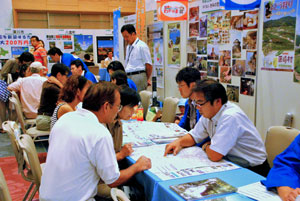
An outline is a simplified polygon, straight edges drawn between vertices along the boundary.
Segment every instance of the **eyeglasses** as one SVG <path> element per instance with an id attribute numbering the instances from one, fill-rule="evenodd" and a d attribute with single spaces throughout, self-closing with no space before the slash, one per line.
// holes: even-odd
<path id="1" fill-rule="evenodd" d="M 118 112 L 120 112 L 122 110 L 123 106 L 121 105 L 119 105 L 118 108 Z M 109 103 L 113 108 L 114 105 L 110 103 Z"/>
<path id="2" fill-rule="evenodd" d="M 204 106 L 208 101 L 207 99 L 204 103 L 197 103 L 197 101 L 193 100 L 192 103 L 193 105 L 197 107 L 197 106 L 200 107 Z"/>

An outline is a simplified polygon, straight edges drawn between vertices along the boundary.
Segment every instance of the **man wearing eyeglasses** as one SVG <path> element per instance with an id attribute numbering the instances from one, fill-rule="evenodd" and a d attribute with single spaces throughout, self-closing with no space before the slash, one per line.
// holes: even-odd
<path id="1" fill-rule="evenodd" d="M 189 130 L 193 129 L 197 122 L 201 116 L 199 112 L 196 108 L 192 103 L 192 90 L 195 86 L 197 80 L 200 80 L 200 72 L 196 69 L 191 67 L 187 67 L 182 69 L 177 73 L 176 77 L 176 81 L 178 85 L 178 88 L 180 93 L 183 98 L 188 98 L 188 99 L 185 104 L 185 110 L 184 115 L 181 119 L 179 126 L 189 131 Z"/>
<path id="2" fill-rule="evenodd" d="M 210 141 L 205 143 L 202 147 L 203 150 L 207 155 L 209 159 L 215 162 L 219 161 L 223 158 L 233 162 L 241 166 L 249 169 L 263 176 L 267 176 L 270 169 L 269 165 L 267 161 L 267 156 L 264 144 L 259 133 L 253 124 L 243 111 L 236 105 L 227 101 L 226 91 L 223 85 L 212 79 L 205 79 L 196 83 L 196 87 L 193 89 L 194 97 L 194 103 L 202 116 L 194 128 L 190 133 L 166 146 L 165 155 L 172 153 L 175 155 L 183 148 L 192 146 L 210 136 Z"/>

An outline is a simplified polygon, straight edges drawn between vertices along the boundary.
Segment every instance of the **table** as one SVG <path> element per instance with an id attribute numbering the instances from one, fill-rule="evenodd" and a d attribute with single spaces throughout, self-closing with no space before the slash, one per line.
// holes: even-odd
<path id="1" fill-rule="evenodd" d="M 253 172 L 245 168 L 236 169 L 227 171 L 212 173 L 189 177 L 169 180 L 163 181 L 151 172 L 147 170 L 143 172 L 139 173 L 135 175 L 136 180 L 144 187 L 145 194 L 148 201 L 171 201 L 175 200 L 182 201 L 185 200 L 176 193 L 170 189 L 169 185 L 175 185 L 183 183 L 192 182 L 209 178 L 217 177 L 231 185 L 235 187 L 239 187 L 253 183 L 257 182 L 264 179 L 264 177 Z M 239 200 L 251 201 L 252 199 L 242 195 L 239 196 Z M 133 164 L 135 161 L 131 157 L 127 157 L 129 164 Z M 209 198 L 210 199 L 227 196 L 225 195 L 221 196 Z M 232 195 L 231 193 L 226 195 Z"/>
<path id="2" fill-rule="evenodd" d="M 99 68 L 99 72 L 100 80 L 103 81 L 108 81 L 109 82 L 110 81 L 110 77 L 109 73 L 108 73 L 106 68 Z"/>
<path id="3" fill-rule="evenodd" d="M 155 157 L 159 153 L 163 158 L 164 145 L 154 145 L 150 143 L 143 143 L 151 146 L 141 147 L 138 146 L 132 156 L 127 158 L 129 165 L 133 164 L 138 157 L 144 154 L 149 157 L 152 157 L 155 164 L 160 166 L 161 162 L 163 163 L 162 167 L 168 167 L 168 163 L 172 164 L 176 171 L 181 169 L 186 173 L 184 177 L 178 177 L 174 179 L 164 180 L 163 178 L 167 179 L 158 172 L 153 169 L 151 171 L 147 170 L 137 174 L 134 176 L 138 183 L 144 187 L 145 195 L 148 201 L 162 201 L 185 200 L 172 190 L 170 189 L 170 185 L 176 185 L 184 183 L 197 181 L 217 177 L 235 187 L 239 187 L 260 181 L 265 178 L 245 168 L 239 168 L 239 166 L 235 166 L 236 169 L 225 169 L 221 172 L 214 172 L 220 170 L 216 167 L 220 167 L 222 163 L 219 163 L 215 166 L 207 157 L 201 148 L 188 148 L 185 152 L 183 149 L 180 153 L 182 154 L 180 160 L 178 160 L 179 154 L 174 159 L 173 156 L 160 159 L 159 156 Z M 123 143 L 126 139 L 131 139 L 131 142 L 135 142 L 134 138 L 130 138 L 130 136 L 138 138 L 137 140 L 153 141 L 150 137 L 159 138 L 169 138 L 177 135 L 176 133 L 172 134 L 173 130 L 177 132 L 176 126 L 165 124 L 166 128 L 172 128 L 172 132 L 168 134 L 168 129 L 164 129 L 163 122 L 156 126 L 159 123 L 135 122 L 124 123 L 123 126 L 124 138 Z M 203 168 L 208 166 L 214 171 L 208 171 L 200 173 L 195 168 L 206 160 L 211 162 L 205 162 Z M 234 193 L 228 195 L 236 195 L 238 200 L 253 200 L 245 196 L 235 193 Z M 171 168 L 164 168 L 171 176 L 175 172 L 170 172 Z M 188 174 L 189 168 L 190 166 L 195 174 Z M 217 196 L 209 198 L 210 199 L 217 198 Z M 206 159 L 202 159 L 204 155 Z M 227 163 L 229 162 L 223 161 Z M 207 173 L 212 172 L 214 173 Z M 189 176 L 194 175 L 196 176 Z"/>

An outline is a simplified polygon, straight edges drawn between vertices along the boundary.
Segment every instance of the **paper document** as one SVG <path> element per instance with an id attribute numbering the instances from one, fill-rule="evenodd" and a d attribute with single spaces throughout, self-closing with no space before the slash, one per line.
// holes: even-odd
<path id="1" fill-rule="evenodd" d="M 152 167 L 150 170 L 152 172 L 162 180 L 166 180 L 179 178 L 198 175 L 215 172 L 230 170 L 239 168 L 239 167 L 230 162 L 223 160 L 219 162 L 213 162 L 208 159 L 206 154 L 201 148 L 196 146 L 183 149 L 175 156 L 172 153 L 164 157 L 165 145 L 154 145 L 149 147 L 143 147 L 135 148 L 131 156 L 135 160 L 136 160 L 143 155 L 151 159 Z"/>
<path id="2" fill-rule="evenodd" d="M 266 187 L 259 182 L 255 182 L 257 183 L 254 183 L 238 188 L 238 193 L 245 195 L 253 199 L 260 201 L 281 201 L 281 198 L 275 193 L 267 190 Z"/>

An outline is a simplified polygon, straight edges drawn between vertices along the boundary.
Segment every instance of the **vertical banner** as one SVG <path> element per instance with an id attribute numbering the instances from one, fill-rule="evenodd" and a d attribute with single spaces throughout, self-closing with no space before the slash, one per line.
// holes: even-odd
<path id="1" fill-rule="evenodd" d="M 298 4 L 297 8 L 296 23 L 297 21 L 296 28 L 295 46 L 295 48 L 294 71 L 294 82 L 299 83 L 300 83 L 300 22 L 300 5 Z"/>
<path id="2" fill-rule="evenodd" d="M 118 28 L 118 20 L 121 16 L 121 12 L 120 9 L 113 11 L 113 27 L 114 43 L 114 56 L 115 60 L 119 60 L 119 44 L 118 35 L 119 37 Z"/>
<path id="3" fill-rule="evenodd" d="M 137 35 L 141 40 L 146 41 L 146 21 L 145 4 L 145 0 L 137 0 L 136 5 L 136 31 Z"/>
<path id="4" fill-rule="evenodd" d="M 178 22 L 176 23 L 172 23 L 168 24 L 168 67 L 173 67 L 177 68 L 180 67 L 180 23 Z"/>
<path id="5" fill-rule="evenodd" d="M 188 0 L 172 0 L 174 1 L 166 0 L 161 0 L 160 3 L 159 12 L 157 13 L 161 14 L 157 16 L 159 16 L 159 20 L 164 21 L 180 21 L 187 20 L 188 14 Z"/>

